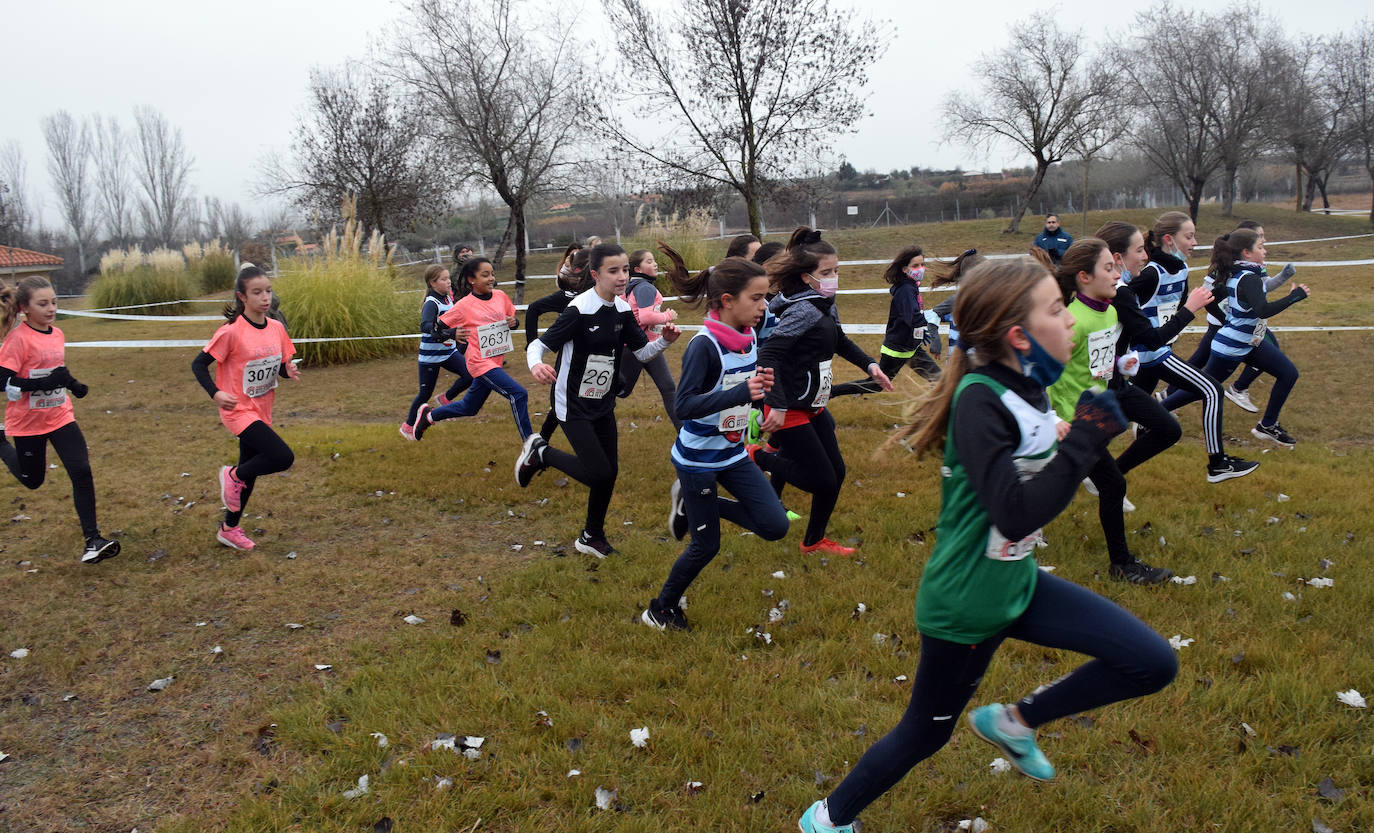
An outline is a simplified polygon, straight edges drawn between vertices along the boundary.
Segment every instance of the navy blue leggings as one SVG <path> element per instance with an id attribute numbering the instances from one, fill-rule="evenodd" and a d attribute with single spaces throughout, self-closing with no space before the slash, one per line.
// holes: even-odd
<path id="1" fill-rule="evenodd" d="M 720 522 L 722 518 L 755 533 L 764 540 L 777 541 L 786 535 L 789 525 L 786 513 L 764 474 L 748 457 L 721 470 L 685 468 L 675 462 L 690 530 L 690 543 L 673 565 L 659 595 L 659 601 L 666 607 L 674 607 L 687 588 L 720 550 Z M 718 486 L 722 486 L 737 499 L 733 500 L 718 495 Z"/>
<path id="2" fill-rule="evenodd" d="M 458 417 L 472 416 L 478 413 L 491 393 L 495 392 L 508 400 L 521 440 L 533 433 L 528 413 L 526 390 L 503 369 L 496 367 L 475 378 L 464 399 L 436 408 L 430 412 L 431 423 Z"/>
<path id="3" fill-rule="evenodd" d="M 440 369 L 447 369 L 457 377 L 444 395 L 451 401 L 471 386 L 473 379 L 467 369 L 464 355 L 460 350 L 455 352 L 442 362 L 436 363 L 418 362 L 419 392 L 412 402 L 406 418 L 406 424 L 413 426 L 419 406 L 427 402 L 435 390 Z"/>
<path id="4" fill-rule="evenodd" d="M 863 809 L 897 783 L 914 766 L 946 745 L 961 713 L 973 695 L 1002 640 L 1012 638 L 1042 646 L 1085 654 L 1094 658 L 1058 680 L 1024 697 L 1017 706 L 1022 719 L 1033 728 L 1068 715 L 1156 692 L 1171 682 L 1177 672 L 1177 659 L 1170 644 L 1132 614 L 1112 602 L 1069 581 L 1041 572 L 1028 609 L 1004 630 L 980 644 L 966 645 L 921 635 L 921 654 L 909 706 L 897 726 L 872 746 L 826 801 L 831 820 L 836 825 L 850 824 Z"/>
<path id="5" fill-rule="evenodd" d="M 1235 358 L 1220 355 L 1214 349 L 1203 371 L 1222 385 L 1241 364 L 1248 364 L 1261 372 L 1270 374 L 1275 380 L 1264 412 L 1260 421 L 1261 425 L 1270 426 L 1275 424 L 1286 401 L 1299 376 L 1297 368 L 1273 342 L 1264 339 L 1244 356 Z M 1166 398 L 1163 404 L 1166 409 L 1173 410 L 1198 398 L 1191 391 L 1181 390 Z"/>

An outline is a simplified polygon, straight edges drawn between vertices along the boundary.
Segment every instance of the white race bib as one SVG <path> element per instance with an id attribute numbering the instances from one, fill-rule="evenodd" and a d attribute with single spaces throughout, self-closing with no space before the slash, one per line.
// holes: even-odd
<path id="1" fill-rule="evenodd" d="M 1157 306 L 1158 319 L 1161 327 L 1165 324 L 1177 314 L 1180 304 L 1178 299 L 1166 302 L 1161 301 Z M 1176 336 L 1168 342 L 1171 344 L 1177 340 L 1178 336 Z"/>
<path id="2" fill-rule="evenodd" d="M 817 393 L 811 404 L 811 408 L 823 408 L 828 402 L 833 384 L 832 359 L 827 359 L 819 363 L 819 380 Z"/>
<path id="3" fill-rule="evenodd" d="M 913 329 L 913 338 L 919 343 L 925 340 L 925 326 L 920 326 Z"/>
<path id="4" fill-rule="evenodd" d="M 1012 542 L 1001 533 L 996 527 L 992 526 L 989 531 L 985 557 L 999 561 L 1020 561 L 1035 552 L 1037 542 L 1040 538 L 1042 530 L 1038 529 L 1019 541 Z"/>
<path id="5" fill-rule="evenodd" d="M 1268 330 L 1267 323 L 1267 319 L 1258 319 L 1253 333 L 1249 341 L 1250 346 L 1257 346 L 1264 340 Z"/>
<path id="6" fill-rule="evenodd" d="M 751 409 L 751 405 L 747 402 L 719 412 L 717 427 L 722 434 L 737 434 L 747 429 Z M 722 383 L 722 390 L 729 390 L 745 382 L 754 375 L 754 371 L 748 370 L 740 370 L 725 374 Z"/>
<path id="7" fill-rule="evenodd" d="M 513 348 L 511 332 L 507 321 L 503 320 L 485 325 L 477 328 L 479 350 L 482 358 L 491 358 L 511 352 Z"/>
<path id="8" fill-rule="evenodd" d="M 251 398 L 257 398 L 265 395 L 277 387 L 281 360 L 280 354 L 251 360 L 245 364 L 243 373 L 242 388 L 243 393 Z"/>
<path id="9" fill-rule="evenodd" d="M 68 401 L 67 391 L 63 386 L 47 390 L 29 391 L 29 408 L 34 409 L 48 409 L 58 407 Z M 55 368 L 32 369 L 29 375 L 30 379 L 44 378 L 50 375 Z"/>
<path id="10" fill-rule="evenodd" d="M 1089 368 L 1093 378 L 1108 381 L 1113 377 L 1115 362 L 1115 346 L 1122 329 L 1119 323 L 1111 327 L 1089 333 L 1087 343 Z"/>
<path id="11" fill-rule="evenodd" d="M 593 399 L 601 399 L 610 391 L 611 383 L 614 373 L 614 357 L 610 355 L 592 354 L 587 357 L 577 395 L 582 398 Z"/>

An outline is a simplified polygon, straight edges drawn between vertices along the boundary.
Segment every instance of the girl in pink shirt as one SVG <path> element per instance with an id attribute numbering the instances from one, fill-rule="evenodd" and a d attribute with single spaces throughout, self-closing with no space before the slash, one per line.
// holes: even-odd
<path id="1" fill-rule="evenodd" d="M 51 284 L 44 277 L 32 276 L 20 280 L 16 286 L 0 285 L 0 333 L 5 334 L 0 350 L 0 382 L 7 396 L 5 422 L 0 428 L 0 458 L 23 486 L 33 490 L 42 485 L 47 471 L 46 448 L 50 442 L 72 481 L 73 499 L 85 540 L 82 563 L 93 564 L 119 554 L 121 543 L 101 537 L 97 522 L 94 484 L 85 439 L 75 420 L 68 393 L 82 399 L 89 388 L 73 378 L 65 363 L 65 340 L 62 331 L 54 326 L 57 313 L 57 299 Z M 15 325 L 19 311 L 24 314 L 23 322 Z"/>
<path id="2" fill-rule="evenodd" d="M 463 399 L 434 408 L 422 404 L 417 412 L 414 428 L 414 439 L 421 440 L 425 431 L 437 421 L 478 414 L 492 391 L 507 399 L 522 440 L 533 433 L 527 409 L 527 391 L 503 369 L 505 354 L 513 350 L 512 328 L 519 324 L 511 298 L 497 288 L 492 262 L 483 257 L 473 257 L 463 262 L 459 270 L 457 291 L 460 297 L 439 319 L 441 324 L 466 332 L 465 360 L 473 381 Z"/>
<path id="3" fill-rule="evenodd" d="M 224 309 L 228 323 L 221 326 L 192 364 L 194 375 L 218 407 L 222 424 L 239 439 L 239 465 L 221 467 L 219 474 L 221 495 L 226 511 L 215 537 L 223 545 L 240 550 L 251 550 L 255 546 L 238 523 L 258 477 L 290 469 L 295 459 L 292 451 L 271 428 L 274 393 L 280 374 L 297 381 L 301 373 L 291 360 L 296 351 L 281 322 L 269 316 L 272 294 L 270 277 L 252 263 L 243 265 L 236 281 L 234 304 Z M 216 374 L 212 380 L 208 367 L 216 363 Z"/>

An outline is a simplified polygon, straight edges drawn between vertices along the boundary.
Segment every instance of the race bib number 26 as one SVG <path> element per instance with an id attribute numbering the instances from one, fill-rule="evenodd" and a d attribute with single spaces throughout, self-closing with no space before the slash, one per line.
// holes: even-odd
<path id="1" fill-rule="evenodd" d="M 602 399 L 609 392 L 614 371 L 614 357 L 609 355 L 592 354 L 588 356 L 578 390 L 578 396 L 587 399 Z"/>

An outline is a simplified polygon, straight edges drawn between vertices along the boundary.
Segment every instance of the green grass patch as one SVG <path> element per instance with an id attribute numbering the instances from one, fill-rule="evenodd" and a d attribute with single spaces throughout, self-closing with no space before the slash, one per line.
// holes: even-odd
<path id="1" fill-rule="evenodd" d="M 103 275 L 94 281 L 88 292 L 90 305 L 95 308 L 126 307 L 140 307 L 125 311 L 136 314 L 179 314 L 187 311 L 191 305 L 179 302 L 196 297 L 202 292 L 198 274 L 182 269 L 173 271 L 159 270 L 149 266 L 139 266 L 127 271 L 118 271 Z"/>
<path id="2" fill-rule="evenodd" d="M 378 338 L 413 332 L 415 328 L 414 294 L 396 294 L 399 286 L 388 269 L 378 269 L 367 261 L 339 259 L 296 260 L 283 264 L 280 276 L 273 285 L 282 302 L 282 310 L 289 321 L 293 338 L 336 338 L 353 340 L 297 344 L 300 355 L 311 364 L 324 365 L 357 362 L 384 356 L 413 352 L 416 346 L 412 340 Z"/>

